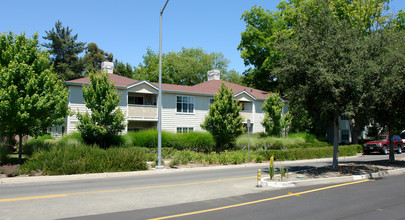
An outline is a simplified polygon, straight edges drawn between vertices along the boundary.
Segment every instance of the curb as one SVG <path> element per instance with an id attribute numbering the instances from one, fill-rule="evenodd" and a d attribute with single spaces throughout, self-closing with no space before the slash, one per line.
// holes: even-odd
<path id="1" fill-rule="evenodd" d="M 401 168 L 399 169 L 389 170 L 373 173 L 361 175 L 346 176 L 340 177 L 323 178 L 315 179 L 302 180 L 292 181 L 279 182 L 271 181 L 267 181 L 268 177 L 263 178 L 261 181 L 261 185 L 264 187 L 287 188 L 305 186 L 315 185 L 328 184 L 333 184 L 342 183 L 361 180 L 366 179 L 372 179 L 379 178 L 396 175 L 405 174 L 405 168 Z"/>

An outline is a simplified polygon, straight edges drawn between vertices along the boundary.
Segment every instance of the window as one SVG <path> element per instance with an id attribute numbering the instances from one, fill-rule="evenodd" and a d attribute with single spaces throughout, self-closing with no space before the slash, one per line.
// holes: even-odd
<path id="1" fill-rule="evenodd" d="M 238 104 L 243 108 L 240 110 L 245 111 L 246 110 L 245 105 L 245 103 L 241 102 Z"/>
<path id="2" fill-rule="evenodd" d="M 177 127 L 177 133 L 188 133 L 193 132 L 193 127 Z"/>
<path id="3" fill-rule="evenodd" d="M 209 105 L 212 105 L 214 102 L 214 98 L 209 98 Z"/>
<path id="4" fill-rule="evenodd" d="M 181 96 L 177 96 L 177 112 L 184 113 L 193 113 L 194 111 L 194 99 L 193 97 Z"/>
<path id="5" fill-rule="evenodd" d="M 341 130 L 341 140 L 344 141 L 349 141 L 349 130 Z"/>
<path id="6" fill-rule="evenodd" d="M 348 120 L 350 119 L 346 116 L 341 116 L 341 120 Z"/>
<path id="7" fill-rule="evenodd" d="M 143 105 L 144 102 L 142 101 L 144 100 L 143 97 L 133 96 L 128 96 L 128 104 L 130 104 Z"/>

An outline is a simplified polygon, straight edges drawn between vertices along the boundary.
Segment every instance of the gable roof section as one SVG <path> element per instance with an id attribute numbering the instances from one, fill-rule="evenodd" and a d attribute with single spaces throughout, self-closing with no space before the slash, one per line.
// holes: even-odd
<path id="1" fill-rule="evenodd" d="M 221 80 L 211 80 L 193 86 L 189 86 L 169 84 L 162 83 L 163 91 L 170 92 L 175 92 L 196 93 L 201 94 L 212 95 L 216 94 L 223 83 L 227 85 L 229 89 L 232 89 L 234 95 L 245 93 L 255 99 L 265 99 L 269 96 L 269 92 L 264 91 L 232 83 Z M 143 80 L 141 81 L 121 76 L 114 74 L 108 74 L 109 76 L 110 82 L 113 82 L 115 86 L 129 88 L 141 83 L 146 83 L 155 87 L 158 88 L 158 83 L 151 83 L 147 81 Z M 76 85 L 89 84 L 90 82 L 89 77 L 80 78 L 64 82 L 68 85 Z"/>
<path id="2" fill-rule="evenodd" d="M 109 74 L 108 73 L 110 82 L 113 82 L 115 86 L 120 87 L 127 87 L 140 81 L 136 80 L 121 76 L 114 74 Z M 66 82 L 67 85 L 82 84 L 90 84 L 90 81 L 89 77 L 83 77 L 85 78 L 81 78 L 72 80 Z"/>
<path id="3" fill-rule="evenodd" d="M 217 93 L 223 82 L 227 85 L 229 89 L 232 89 L 234 95 L 238 94 L 244 91 L 254 98 L 263 99 L 265 99 L 270 95 L 269 92 L 264 91 L 232 83 L 221 80 L 211 80 L 192 86 L 193 88 L 198 90 L 207 92 L 211 94 L 213 94 Z"/>

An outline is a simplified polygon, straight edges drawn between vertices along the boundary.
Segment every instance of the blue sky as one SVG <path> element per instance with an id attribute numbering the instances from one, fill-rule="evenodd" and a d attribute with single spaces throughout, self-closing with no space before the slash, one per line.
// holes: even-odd
<path id="1" fill-rule="evenodd" d="M 94 42 L 103 50 L 114 54 L 114 58 L 135 66 L 142 62 L 142 58 L 148 47 L 157 52 L 159 48 L 159 12 L 167 0 L 118 0 L 114 1 L 100 0 L 71 0 L 67 1 L 43 0 L 21 0 L 17 1 L 3 1 L 0 16 L 0 32 L 6 32 L 11 31 L 16 34 L 25 32 L 28 37 L 38 32 L 41 42 L 46 30 L 50 30 L 58 19 L 64 26 L 68 26 L 72 29 L 74 34 L 78 33 L 78 41 L 90 43 Z M 180 51 L 181 47 L 190 48 L 200 48 L 208 52 L 222 52 L 227 59 L 231 61 L 228 67 L 229 70 L 234 69 L 240 73 L 246 69 L 237 47 L 240 42 L 240 33 L 245 30 L 245 23 L 240 19 L 243 12 L 250 9 L 255 4 L 274 11 L 280 0 L 170 0 L 165 10 L 163 20 L 163 52 Z M 394 0 L 390 3 L 392 11 L 397 11 L 405 8 L 405 0 Z"/>

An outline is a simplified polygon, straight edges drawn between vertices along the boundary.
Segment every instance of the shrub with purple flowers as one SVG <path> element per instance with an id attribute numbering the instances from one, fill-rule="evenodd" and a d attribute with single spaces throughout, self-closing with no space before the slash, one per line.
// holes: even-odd
<path id="1" fill-rule="evenodd" d="M 20 165 L 4 165 L 0 167 L 0 174 L 4 174 L 8 177 L 14 177 L 20 175 L 21 171 L 20 170 Z"/>

